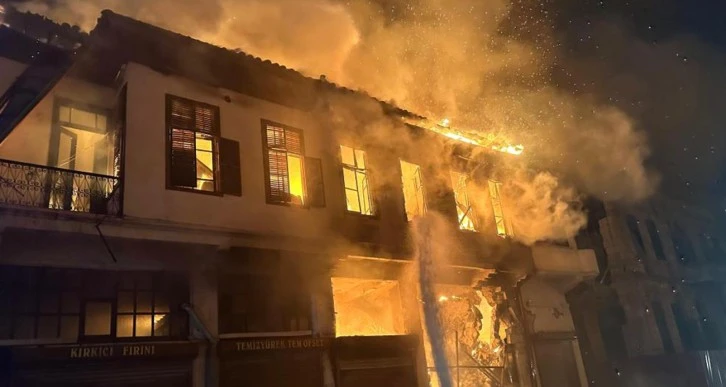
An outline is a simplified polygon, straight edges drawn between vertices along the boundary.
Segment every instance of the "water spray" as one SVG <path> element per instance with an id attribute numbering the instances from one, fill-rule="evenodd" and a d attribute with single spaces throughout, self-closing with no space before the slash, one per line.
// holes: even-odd
<path id="1" fill-rule="evenodd" d="M 451 377 L 446 357 L 444 339 L 439 317 L 439 308 L 434 289 L 434 269 L 433 254 L 431 246 L 432 234 L 432 217 L 415 218 L 413 225 L 415 229 L 415 234 L 417 250 L 416 254 L 418 267 L 420 293 L 423 303 L 423 313 L 424 323 L 429 337 L 433 361 L 439 380 L 439 386 L 444 387 L 452 387 Z"/>

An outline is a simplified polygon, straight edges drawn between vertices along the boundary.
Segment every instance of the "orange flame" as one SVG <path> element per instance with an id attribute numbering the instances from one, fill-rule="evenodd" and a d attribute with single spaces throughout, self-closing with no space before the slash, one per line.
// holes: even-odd
<path id="1" fill-rule="evenodd" d="M 423 122 L 411 120 L 405 120 L 410 124 L 423 127 L 451 139 L 472 145 L 491 149 L 495 151 L 520 156 L 524 150 L 524 146 L 520 144 L 514 145 L 508 144 L 504 144 L 499 141 L 484 138 L 481 136 L 472 135 L 472 131 L 455 129 L 451 126 L 451 122 L 448 118 L 444 118 L 443 120 L 435 124 L 427 120 Z"/>

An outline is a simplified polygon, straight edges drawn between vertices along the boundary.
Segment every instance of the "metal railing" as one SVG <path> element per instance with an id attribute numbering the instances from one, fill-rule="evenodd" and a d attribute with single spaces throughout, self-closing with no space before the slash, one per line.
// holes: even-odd
<path id="1" fill-rule="evenodd" d="M 117 216 L 121 216 L 121 195 L 120 182 L 117 177 L 69 170 L 0 159 L 0 204 L 76 212 Z"/>

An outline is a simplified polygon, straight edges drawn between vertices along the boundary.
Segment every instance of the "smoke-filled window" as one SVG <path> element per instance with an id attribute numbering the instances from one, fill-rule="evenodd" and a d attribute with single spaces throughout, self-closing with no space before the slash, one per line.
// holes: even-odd
<path id="1" fill-rule="evenodd" d="M 374 213 L 367 170 L 366 155 L 364 151 L 345 146 L 341 146 L 341 159 L 343 166 L 344 181 L 345 189 L 347 210 L 353 212 L 365 215 L 373 215 Z"/>
<path id="2" fill-rule="evenodd" d="M 305 201 L 304 160 L 304 149 L 302 131 L 270 123 L 266 123 L 263 135 L 265 139 L 265 155 L 267 188 L 267 203 L 305 205 Z"/>
<path id="3" fill-rule="evenodd" d="M 403 190 L 406 214 L 409 221 L 413 220 L 415 217 L 424 215 L 426 211 L 425 190 L 423 184 L 421 166 L 401 160 L 400 163 L 402 175 Z"/>
<path id="4" fill-rule="evenodd" d="M 512 234 L 511 228 L 507 226 L 501 195 L 501 183 L 494 180 L 488 180 L 490 198 L 492 203 L 494 218 L 498 236 L 502 237 L 511 236 Z"/>
<path id="5" fill-rule="evenodd" d="M 474 212 L 468 194 L 468 176 L 463 173 L 452 171 L 451 174 L 452 186 L 455 198 L 457 210 L 459 228 L 465 230 L 476 231 L 477 229 L 474 220 Z"/>
<path id="6" fill-rule="evenodd" d="M 173 187 L 212 192 L 219 191 L 217 179 L 218 169 L 218 148 L 220 131 L 219 124 L 219 108 L 214 106 L 173 96 L 167 96 L 167 120 L 170 151 L 169 152 L 169 185 Z"/>

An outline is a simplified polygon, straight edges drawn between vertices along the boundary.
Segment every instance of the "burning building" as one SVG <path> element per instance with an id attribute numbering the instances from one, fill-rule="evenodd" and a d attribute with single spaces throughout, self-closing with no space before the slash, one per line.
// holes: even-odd
<path id="1" fill-rule="evenodd" d="M 0 353 L 7 359 L 2 381 L 16 385 L 83 385 L 292 386 L 515 386 L 582 386 L 587 385 L 573 322 L 564 294 L 583 280 L 598 275 L 594 251 L 575 239 L 525 246 L 512 238 L 518 231 L 514 208 L 492 166 L 522 154 L 522 146 L 471 139 L 447 122 L 430 126 L 425 118 L 356 92 L 241 52 L 224 49 L 107 11 L 80 46 L 43 42 L 12 25 L 0 27 L 0 208 L 3 220 L 0 265 Z"/>

